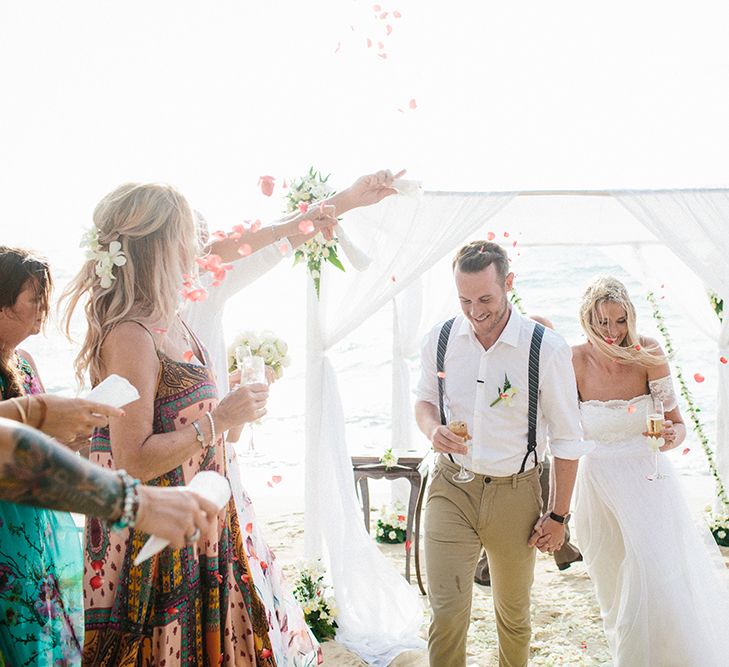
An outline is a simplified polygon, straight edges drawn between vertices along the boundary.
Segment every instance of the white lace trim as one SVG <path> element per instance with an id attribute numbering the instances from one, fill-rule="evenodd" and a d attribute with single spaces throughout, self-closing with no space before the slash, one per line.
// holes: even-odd
<path id="1" fill-rule="evenodd" d="M 672 380 L 670 374 L 664 377 L 649 381 L 649 387 L 651 395 L 656 399 L 662 401 L 664 409 L 667 413 L 676 408 L 678 403 L 676 395 L 674 391 Z"/>

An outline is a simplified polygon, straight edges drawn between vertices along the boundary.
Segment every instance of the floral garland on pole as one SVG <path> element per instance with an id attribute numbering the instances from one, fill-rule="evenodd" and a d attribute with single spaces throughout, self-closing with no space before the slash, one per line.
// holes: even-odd
<path id="1" fill-rule="evenodd" d="M 710 445 L 699 416 L 700 408 L 696 406 L 693 397 L 679 365 L 674 360 L 673 364 L 677 381 L 679 385 L 681 394 L 684 399 L 693 428 L 699 440 L 707 460 L 710 471 L 714 479 L 717 496 L 721 502 L 724 509 L 722 515 L 713 516 L 712 531 L 717 542 L 721 539 L 715 532 L 721 532 L 721 525 L 727 530 L 725 525 L 729 518 L 729 499 L 717 468 L 713 451 Z M 652 313 L 658 329 L 663 338 L 668 358 L 674 358 L 674 347 L 657 300 L 653 292 L 649 292 L 646 297 L 652 308 Z M 726 521 L 720 520 L 726 517 Z"/>
<path id="2" fill-rule="evenodd" d="M 313 281 L 317 297 L 320 295 L 321 268 L 323 260 L 328 262 L 340 270 L 346 271 L 337 254 L 338 242 L 336 237 L 326 241 L 321 231 L 296 249 L 294 257 L 294 265 L 306 261 L 307 270 Z M 286 213 L 300 212 L 305 213 L 310 205 L 336 193 L 327 184 L 330 175 L 324 177 L 311 166 L 306 176 L 292 181 L 286 199 Z"/>

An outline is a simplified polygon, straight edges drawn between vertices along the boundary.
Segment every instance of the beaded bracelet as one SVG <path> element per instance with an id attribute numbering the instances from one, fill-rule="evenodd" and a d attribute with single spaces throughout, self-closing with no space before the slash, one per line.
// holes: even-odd
<path id="1" fill-rule="evenodd" d="M 208 446 L 209 447 L 213 446 L 216 442 L 216 432 L 214 420 L 210 411 L 205 413 L 209 421 L 211 429 L 211 438 L 210 442 Z"/>
<path id="2" fill-rule="evenodd" d="M 124 495 L 123 506 L 121 515 L 116 521 L 111 524 L 112 531 L 120 531 L 128 527 L 134 528 L 139 508 L 139 480 L 131 477 L 125 470 L 121 469 L 116 472 L 120 478 L 123 485 L 123 491 Z"/>

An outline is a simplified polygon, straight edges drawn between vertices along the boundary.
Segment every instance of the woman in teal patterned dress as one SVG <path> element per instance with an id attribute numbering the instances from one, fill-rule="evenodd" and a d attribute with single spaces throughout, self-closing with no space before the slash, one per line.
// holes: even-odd
<path id="1" fill-rule="evenodd" d="M 83 561 L 79 534 L 70 513 L 37 508 L 0 501 L 0 664 L 16 667 L 43 665 L 80 665 L 83 624 L 82 584 Z M 48 311 L 51 282 L 48 264 L 22 250 L 0 247 L 0 400 L 13 400 L 23 420 L 34 426 L 42 426 L 44 408 L 42 399 L 31 397 L 44 391 L 30 355 L 16 348 L 26 338 L 39 332 Z"/>

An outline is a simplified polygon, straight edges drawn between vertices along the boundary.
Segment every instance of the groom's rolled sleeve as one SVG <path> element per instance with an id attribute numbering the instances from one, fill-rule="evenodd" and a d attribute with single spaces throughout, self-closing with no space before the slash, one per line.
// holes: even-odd
<path id="1" fill-rule="evenodd" d="M 565 343 L 555 349 L 541 371 L 540 401 L 542 416 L 547 421 L 550 438 L 550 450 L 553 456 L 562 459 L 574 460 L 590 452 L 595 447 L 593 442 L 584 440 L 580 416 L 576 383 L 572 361 L 572 353 L 570 347 Z"/>

